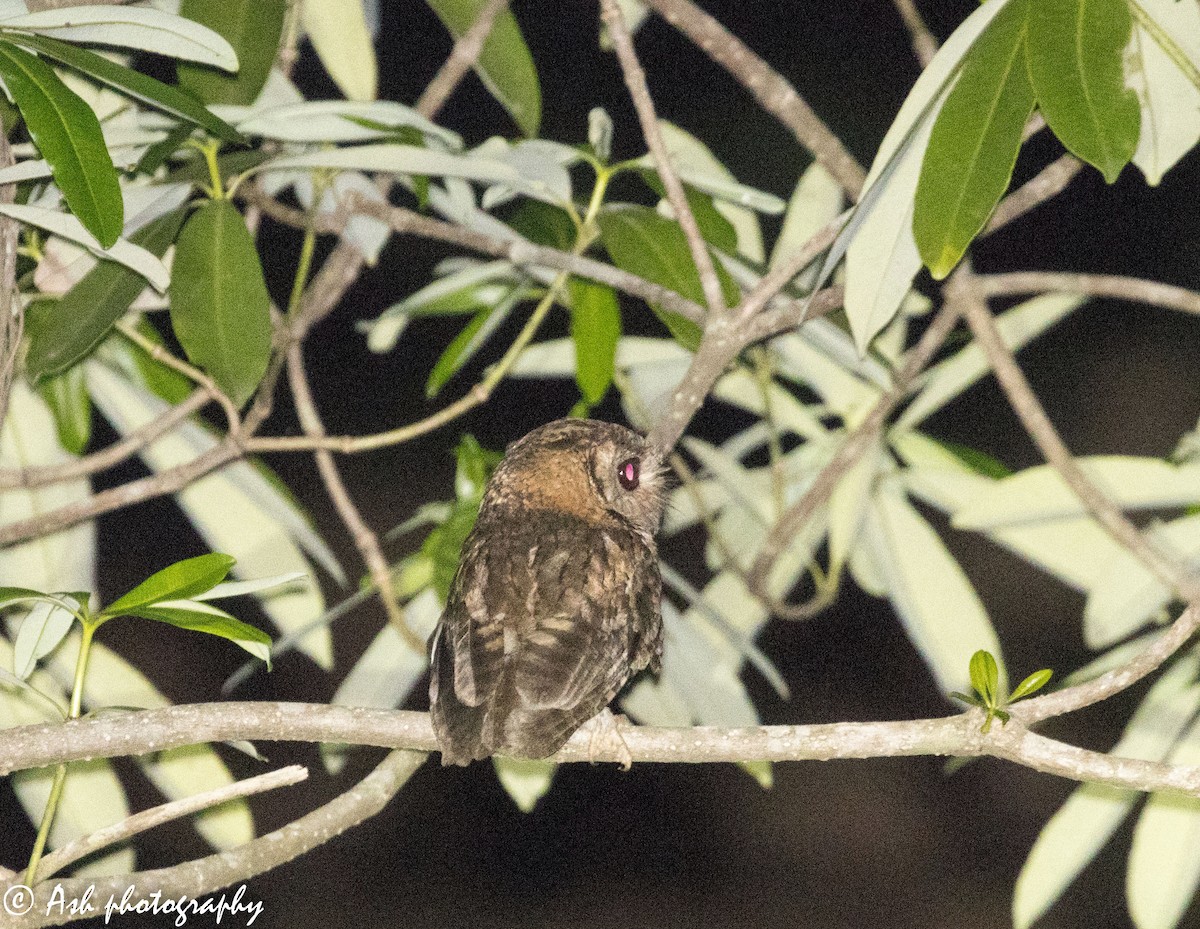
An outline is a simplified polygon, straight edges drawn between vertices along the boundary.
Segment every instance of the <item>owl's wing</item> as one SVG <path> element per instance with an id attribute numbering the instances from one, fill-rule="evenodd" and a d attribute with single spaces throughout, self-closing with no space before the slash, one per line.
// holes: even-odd
<path id="1" fill-rule="evenodd" d="M 653 552 L 632 531 L 626 535 L 559 519 L 552 525 L 523 525 L 523 531 L 491 537 L 487 546 L 468 545 L 446 610 L 433 641 L 431 695 L 432 713 L 445 763 L 460 763 L 497 753 L 531 757 L 551 755 L 583 723 L 603 709 L 633 672 L 657 660 L 661 637 L 658 570 Z"/>

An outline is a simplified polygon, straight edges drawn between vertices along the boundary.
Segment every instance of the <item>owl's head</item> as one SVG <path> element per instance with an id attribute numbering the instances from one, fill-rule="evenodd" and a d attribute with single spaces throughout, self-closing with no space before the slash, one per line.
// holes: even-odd
<path id="1" fill-rule="evenodd" d="M 551 508 L 592 521 L 615 517 L 630 525 L 648 540 L 658 532 L 665 503 L 665 470 L 662 453 L 635 432 L 615 424 L 593 420 L 561 419 L 541 426 L 509 446 L 488 487 L 484 505 Z"/>

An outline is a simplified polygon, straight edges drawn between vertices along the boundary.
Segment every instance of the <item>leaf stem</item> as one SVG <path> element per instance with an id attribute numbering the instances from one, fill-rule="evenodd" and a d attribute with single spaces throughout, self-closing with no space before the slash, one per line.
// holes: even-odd
<path id="1" fill-rule="evenodd" d="M 67 774 L 67 766 L 64 762 L 56 767 L 54 777 L 27 868 L 25 878 L 26 886 L 34 887 L 38 866 L 44 853 L 51 828 L 61 801 Z M 99 624 L 88 615 L 84 606 L 84 616 L 79 616 L 82 627 L 82 635 L 76 663 L 72 693 L 68 717 L 75 720 L 81 715 L 84 680 L 91 650 L 92 639 Z"/>

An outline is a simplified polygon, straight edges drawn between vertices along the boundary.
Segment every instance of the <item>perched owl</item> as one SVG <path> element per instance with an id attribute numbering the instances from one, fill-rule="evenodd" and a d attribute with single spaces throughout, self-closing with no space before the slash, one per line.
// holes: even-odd
<path id="1" fill-rule="evenodd" d="M 487 485 L 476 525 L 466 541 L 445 609 L 431 639 L 431 716 L 444 764 L 463 764 L 495 754 L 541 759 L 556 752 L 581 725 L 605 708 L 631 675 L 648 666 L 657 673 L 661 657 L 660 577 L 655 542 L 663 511 L 663 455 L 637 434 L 621 426 L 592 420 L 562 419 L 537 428 L 511 446 Z"/>

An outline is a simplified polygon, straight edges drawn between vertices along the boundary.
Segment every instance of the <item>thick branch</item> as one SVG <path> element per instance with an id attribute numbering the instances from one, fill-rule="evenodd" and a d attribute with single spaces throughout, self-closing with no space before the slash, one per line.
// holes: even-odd
<path id="1" fill-rule="evenodd" d="M 620 733 L 634 761 L 673 763 L 821 760 L 928 755 L 994 755 L 1052 774 L 1140 790 L 1177 790 L 1200 796 L 1200 768 L 1114 758 L 1032 735 L 1024 726 L 1018 705 L 1008 726 L 994 725 L 988 734 L 981 733 L 982 714 L 975 710 L 951 717 L 910 721 L 716 728 L 710 727 L 674 728 L 623 726 Z M 140 754 L 198 742 L 238 739 L 335 742 L 436 752 L 437 746 L 428 713 L 292 703 L 231 702 L 180 706 L 0 731 L 0 774 L 76 759 Z M 586 728 L 576 733 L 552 759 L 557 762 L 620 761 L 620 747 L 595 745 Z"/>

